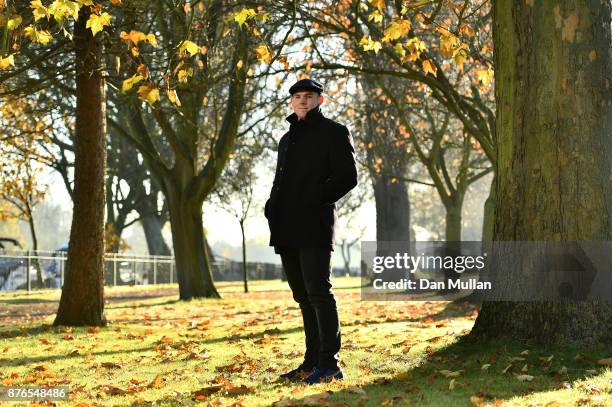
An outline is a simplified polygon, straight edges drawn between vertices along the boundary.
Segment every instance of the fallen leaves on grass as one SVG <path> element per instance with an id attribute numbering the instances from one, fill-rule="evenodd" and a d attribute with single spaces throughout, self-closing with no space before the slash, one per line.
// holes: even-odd
<path id="1" fill-rule="evenodd" d="M 238 386 L 237 386 L 226 380 L 221 384 L 217 384 L 205 387 L 200 389 L 193 392 L 192 395 L 196 400 L 203 400 L 210 395 L 218 392 L 222 392 L 230 396 L 242 395 L 254 392 L 254 389 L 243 384 Z"/>
<path id="2" fill-rule="evenodd" d="M 456 371 L 444 370 L 440 370 L 439 373 L 448 378 L 454 378 L 460 376 L 463 371 L 464 370 Z"/>
<path id="3" fill-rule="evenodd" d="M 99 365 L 102 367 L 109 369 L 120 369 L 123 367 L 120 364 L 112 362 L 103 362 Z"/>

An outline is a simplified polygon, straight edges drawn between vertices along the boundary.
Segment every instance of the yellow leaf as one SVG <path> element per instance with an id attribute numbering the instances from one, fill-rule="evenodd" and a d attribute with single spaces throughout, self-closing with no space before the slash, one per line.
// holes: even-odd
<path id="1" fill-rule="evenodd" d="M 414 37 L 409 39 L 406 43 L 406 45 L 410 53 L 408 60 L 412 61 L 416 61 L 420 56 L 422 52 L 427 50 L 427 47 L 423 41 L 416 37 Z"/>
<path id="2" fill-rule="evenodd" d="M 407 53 L 406 52 L 404 48 L 401 43 L 397 43 L 394 47 L 394 49 L 399 55 L 403 56 Z"/>
<path id="3" fill-rule="evenodd" d="M 384 36 L 381 42 L 384 42 L 396 40 L 408 34 L 410 30 L 411 25 L 409 20 L 400 19 L 391 23 L 388 28 L 384 32 Z"/>
<path id="4" fill-rule="evenodd" d="M 151 33 L 150 33 L 146 35 L 146 40 L 153 46 L 157 46 L 158 44 L 155 35 Z"/>
<path id="5" fill-rule="evenodd" d="M 13 54 L 12 54 L 5 57 L 0 57 L 0 70 L 6 70 L 10 67 L 8 66 L 14 66 L 14 58 Z"/>
<path id="6" fill-rule="evenodd" d="M 254 17 L 256 15 L 256 11 L 254 9 L 248 8 L 243 8 L 242 10 L 234 14 L 233 19 L 241 26 L 249 19 Z"/>
<path id="7" fill-rule="evenodd" d="M 255 17 L 263 22 L 267 22 L 269 19 L 269 13 L 258 13 Z"/>
<path id="8" fill-rule="evenodd" d="M 104 27 L 110 25 L 111 15 L 105 12 L 100 15 L 91 14 L 86 24 L 86 28 L 90 28 L 94 36 L 99 32 L 102 31 Z"/>
<path id="9" fill-rule="evenodd" d="M 54 0 L 52 4 L 48 8 L 50 14 L 54 17 L 56 21 L 61 23 L 63 19 L 67 17 L 77 20 L 80 7 L 79 4 L 73 1 L 65 0 Z"/>
<path id="10" fill-rule="evenodd" d="M 467 47 L 464 43 L 461 46 L 454 51 L 453 52 L 453 60 L 455 64 L 456 64 L 459 71 L 463 71 L 463 66 L 468 56 Z"/>
<path id="11" fill-rule="evenodd" d="M 364 37 L 360 40 L 360 44 L 363 50 L 366 51 L 372 50 L 376 53 L 382 48 L 382 44 L 380 42 L 372 40 L 370 36 L 366 37 L 368 38 Z"/>
<path id="12" fill-rule="evenodd" d="M 271 61 L 271 57 L 269 49 L 266 45 L 262 44 L 255 49 L 257 55 L 257 59 L 262 62 L 265 62 L 269 64 Z"/>
<path id="13" fill-rule="evenodd" d="M 181 56 L 186 52 L 191 56 L 192 56 L 198 53 L 199 49 L 198 45 L 191 41 L 187 40 L 180 42 L 179 49 L 179 55 L 182 55 Z"/>
<path id="14" fill-rule="evenodd" d="M 21 16 L 17 15 L 13 15 L 8 21 L 6 25 L 7 29 L 10 31 L 14 30 L 17 27 L 21 24 L 22 20 Z"/>
<path id="15" fill-rule="evenodd" d="M 35 43 L 39 43 L 44 45 L 50 42 L 52 38 L 51 34 L 44 30 L 37 30 L 34 26 L 30 25 L 24 29 L 24 35 L 29 38 Z"/>
<path id="16" fill-rule="evenodd" d="M 441 34 L 440 39 L 440 51 L 443 56 L 447 58 L 451 56 L 453 50 L 458 46 L 459 42 L 458 38 L 453 34 L 443 30 L 438 30 Z"/>
<path id="17" fill-rule="evenodd" d="M 159 90 L 155 85 L 144 85 L 139 87 L 138 94 L 140 98 L 148 103 L 152 106 L 160 99 Z"/>
<path id="18" fill-rule="evenodd" d="M 137 68 L 137 74 L 140 74 L 144 79 L 148 79 L 149 75 L 149 68 L 144 64 L 140 64 Z"/>
<path id="19" fill-rule="evenodd" d="M 129 91 L 133 86 L 144 79 L 142 75 L 138 74 L 136 74 L 131 77 L 123 81 L 122 86 L 122 91 L 125 92 Z"/>
<path id="20" fill-rule="evenodd" d="M 382 17 L 381 13 L 377 10 L 374 10 L 368 17 L 368 21 L 372 21 L 372 19 L 375 23 L 379 23 L 381 22 L 383 17 Z"/>
<path id="21" fill-rule="evenodd" d="M 92 0 L 76 0 L 80 7 L 87 6 L 94 6 L 94 4 Z"/>
<path id="22" fill-rule="evenodd" d="M 32 0 L 30 3 L 30 8 L 32 9 L 32 13 L 35 20 L 36 21 L 37 21 L 42 18 L 47 18 L 47 20 L 50 16 L 49 10 L 43 5 L 42 6 L 41 0 Z"/>
<path id="23" fill-rule="evenodd" d="M 381 11 L 384 8 L 385 4 L 385 0 L 369 0 L 369 2 L 372 6 Z"/>
<path id="24" fill-rule="evenodd" d="M 477 71 L 477 75 L 479 82 L 480 80 L 484 86 L 488 85 L 491 81 L 493 77 L 493 70 L 489 68 L 490 69 L 481 69 Z"/>
<path id="25" fill-rule="evenodd" d="M 187 68 L 189 69 L 182 69 L 178 71 L 177 77 L 180 83 L 186 83 L 188 80 L 193 74 L 193 69 L 191 68 Z"/>
<path id="26" fill-rule="evenodd" d="M 428 60 L 424 60 L 422 64 L 422 68 L 425 73 L 425 74 L 430 73 L 434 76 L 438 75 L 437 74 L 437 69 L 435 65 L 429 60 L 427 59 Z"/>
<path id="27" fill-rule="evenodd" d="M 239 70 L 243 67 L 244 63 L 242 59 L 238 61 L 236 65 L 237 69 Z"/>
<path id="28" fill-rule="evenodd" d="M 120 34 L 120 39 L 124 40 L 125 41 L 130 41 L 135 44 L 137 44 L 141 41 L 146 39 L 146 35 L 143 33 L 139 31 L 132 30 L 128 33 L 127 33 L 123 30 Z"/>
<path id="29" fill-rule="evenodd" d="M 181 106 L 181 103 L 176 92 L 176 90 L 172 89 L 173 90 L 167 89 L 167 95 L 170 101 L 174 104 L 179 107 Z"/>
<path id="30" fill-rule="evenodd" d="M 449 390 L 453 390 L 455 388 L 456 384 L 456 383 L 455 379 L 451 379 L 451 381 L 449 383 Z"/>

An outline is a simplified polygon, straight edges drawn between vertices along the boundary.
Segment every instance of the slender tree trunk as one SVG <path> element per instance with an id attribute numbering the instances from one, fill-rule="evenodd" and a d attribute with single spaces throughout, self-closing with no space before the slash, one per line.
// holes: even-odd
<path id="1" fill-rule="evenodd" d="M 174 187 L 174 183 L 171 181 L 166 183 L 166 197 L 168 201 L 173 240 L 174 253 L 177 275 L 177 281 L 179 285 L 179 296 L 181 300 L 188 300 L 193 298 L 202 297 L 221 298 L 214 285 L 212 276 L 211 267 L 207 253 L 202 218 L 202 202 L 197 202 L 191 198 L 182 196 L 181 192 Z"/>
<path id="2" fill-rule="evenodd" d="M 242 236 L 242 264 L 243 272 L 244 292 L 248 294 L 248 272 L 247 263 L 246 246 L 245 231 L 244 224 L 244 220 L 240 220 L 240 224 Z"/>
<path id="3" fill-rule="evenodd" d="M 610 3 L 596 0 L 562 0 L 555 2 L 494 2 L 494 32 L 496 80 L 498 157 L 497 190 L 498 199 L 495 217 L 494 240 L 506 241 L 609 241 L 612 236 L 612 186 L 610 182 L 612 155 L 610 140 L 612 132 L 610 80 Z M 484 302 L 471 335 L 478 339 L 505 336 L 547 344 L 589 345 L 612 342 L 612 302 Z M 495 272 L 516 279 L 527 278 L 531 270 L 516 269 L 502 264 Z"/>
<path id="4" fill-rule="evenodd" d="M 66 272 L 58 312 L 53 325 L 70 325 L 74 326 L 91 325 L 105 325 L 103 289 L 104 221 L 105 189 L 106 140 L 106 118 L 104 82 L 101 63 L 101 42 L 85 26 L 90 14 L 90 7 L 82 7 L 74 31 L 76 72 L 75 168 L 74 205 Z"/>
<path id="5" fill-rule="evenodd" d="M 32 206 L 28 203 L 26 203 L 28 222 L 30 230 L 32 241 L 32 246 L 35 256 L 37 256 L 38 248 L 37 234 L 36 233 Z M 42 269 L 38 258 L 35 258 L 33 262 L 34 266 L 36 270 L 38 285 L 40 288 L 44 287 L 44 283 L 42 273 Z"/>
<path id="6" fill-rule="evenodd" d="M 343 258 L 344 268 L 346 273 L 350 275 L 350 267 L 351 253 L 350 255 L 351 245 L 345 240 L 343 240 L 341 244 L 341 254 Z"/>

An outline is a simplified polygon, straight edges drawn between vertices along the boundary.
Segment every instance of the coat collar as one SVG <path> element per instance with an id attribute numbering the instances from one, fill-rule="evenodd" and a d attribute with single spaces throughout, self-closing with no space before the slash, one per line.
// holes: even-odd
<path id="1" fill-rule="evenodd" d="M 321 111 L 320 104 L 307 112 L 305 118 L 302 122 L 309 123 L 313 123 L 319 120 L 324 116 Z M 298 119 L 297 114 L 293 113 L 285 118 L 286 120 L 293 125 L 298 123 Z"/>

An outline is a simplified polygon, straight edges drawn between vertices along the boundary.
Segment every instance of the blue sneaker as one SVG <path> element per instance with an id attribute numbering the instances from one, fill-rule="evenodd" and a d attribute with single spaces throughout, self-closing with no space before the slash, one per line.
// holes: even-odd
<path id="1" fill-rule="evenodd" d="M 287 380 L 302 380 L 310 375 L 314 369 L 314 367 L 307 367 L 302 364 L 297 368 L 285 373 L 280 375 L 280 379 Z"/>
<path id="2" fill-rule="evenodd" d="M 333 380 L 343 380 L 343 371 L 339 368 L 334 369 L 328 368 L 315 367 L 311 374 L 303 380 L 304 383 L 309 384 L 313 384 L 329 382 Z"/>

